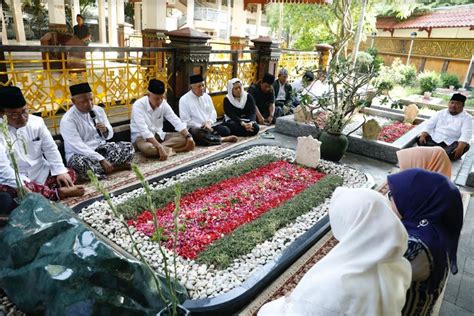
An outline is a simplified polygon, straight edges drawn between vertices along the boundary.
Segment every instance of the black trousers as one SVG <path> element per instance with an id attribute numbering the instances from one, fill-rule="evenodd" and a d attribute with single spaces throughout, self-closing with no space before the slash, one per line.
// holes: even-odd
<path id="1" fill-rule="evenodd" d="M 221 137 L 231 136 L 231 131 L 228 127 L 223 124 L 220 124 L 213 127 L 214 132 L 210 132 L 201 128 L 189 128 L 189 132 L 193 137 L 197 145 L 204 146 L 208 146 L 217 145 L 221 143 Z"/>
<path id="2" fill-rule="evenodd" d="M 233 120 L 229 120 L 224 123 L 230 130 L 232 135 L 240 136 L 245 137 L 252 136 L 256 135 L 259 131 L 259 125 L 255 122 L 253 122 L 253 130 L 252 132 L 248 131 L 243 127 L 241 126 L 240 122 L 238 122 Z"/>
<path id="3" fill-rule="evenodd" d="M 457 147 L 459 143 L 456 141 L 450 145 L 448 145 L 444 142 L 438 143 L 433 140 L 429 134 L 426 139 L 426 143 L 422 144 L 420 142 L 419 136 L 416 140 L 417 144 L 420 146 L 426 146 L 431 147 L 438 146 L 443 148 L 446 152 L 450 159 L 451 160 L 455 160 L 454 153 L 454 151 Z M 470 144 L 467 144 L 461 156 L 465 154 L 470 148 Z"/>
<path id="4" fill-rule="evenodd" d="M 275 124 L 276 119 L 284 114 L 283 107 L 276 104 L 275 105 L 275 109 L 273 117 L 272 124 Z M 264 109 L 259 109 L 262 116 L 266 119 L 268 118 L 270 113 L 268 108 Z"/>

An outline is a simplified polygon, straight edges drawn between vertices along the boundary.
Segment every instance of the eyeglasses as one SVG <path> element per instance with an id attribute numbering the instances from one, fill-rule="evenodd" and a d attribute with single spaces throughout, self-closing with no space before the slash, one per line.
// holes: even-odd
<path id="1" fill-rule="evenodd" d="M 21 117 L 28 117 L 29 113 L 29 110 L 27 109 L 25 109 L 21 112 L 13 112 L 15 113 L 8 112 L 4 112 L 4 114 L 10 118 L 15 119 L 17 119 Z"/>
<path id="2" fill-rule="evenodd" d="M 392 191 L 388 191 L 387 196 L 389 200 L 393 200 L 393 196 L 391 192 Z"/>

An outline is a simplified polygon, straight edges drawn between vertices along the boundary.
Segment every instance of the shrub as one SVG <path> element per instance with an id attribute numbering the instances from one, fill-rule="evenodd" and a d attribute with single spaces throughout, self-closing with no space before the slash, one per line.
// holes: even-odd
<path id="1" fill-rule="evenodd" d="M 372 47 L 373 48 L 368 48 L 366 52 L 372 56 L 374 60 L 373 64 L 374 70 L 374 71 L 379 72 L 384 63 L 384 60 L 378 55 L 378 51 L 377 49 Z"/>
<path id="2" fill-rule="evenodd" d="M 374 57 L 370 54 L 365 52 L 358 52 L 357 54 L 356 65 L 357 69 L 362 73 L 366 73 L 370 71 L 370 67 L 372 67 L 374 61 Z"/>
<path id="3" fill-rule="evenodd" d="M 415 86 L 416 84 L 417 68 L 413 65 L 402 65 L 400 68 L 400 73 L 402 77 L 400 84 L 404 87 L 411 86 Z"/>
<path id="4" fill-rule="evenodd" d="M 457 89 L 461 87 L 461 85 L 458 78 L 455 74 L 442 73 L 441 75 L 441 79 L 442 87 L 447 88 L 451 87 L 449 86 L 454 86 L 455 89 Z"/>
<path id="5" fill-rule="evenodd" d="M 421 93 L 428 92 L 432 92 L 441 85 L 441 83 L 440 74 L 433 71 L 427 71 L 429 72 L 424 72 L 420 74 L 419 73 L 418 79 L 421 91 Z"/>

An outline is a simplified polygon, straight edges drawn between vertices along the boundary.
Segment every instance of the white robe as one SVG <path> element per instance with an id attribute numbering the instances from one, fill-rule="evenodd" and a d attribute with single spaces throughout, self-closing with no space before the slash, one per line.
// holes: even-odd
<path id="1" fill-rule="evenodd" d="M 349 189 L 340 187 L 334 192 L 329 209 L 329 214 L 333 235 L 339 242 L 329 253 L 307 272 L 290 295 L 265 304 L 259 311 L 258 316 L 291 315 L 362 315 L 366 316 L 389 315 L 400 315 L 411 280 L 411 265 L 403 256 L 407 248 L 408 235 L 403 225 L 390 208 L 388 200 L 377 192 L 367 189 Z"/>
<path id="2" fill-rule="evenodd" d="M 98 133 L 95 124 L 91 118 L 89 113 L 82 113 L 73 105 L 66 113 L 61 120 L 60 125 L 60 131 L 64 141 L 66 157 L 67 162 L 75 154 L 86 156 L 92 159 L 100 161 L 106 158 L 95 151 L 95 149 L 113 137 L 113 129 L 107 118 L 105 111 L 100 106 L 94 106 L 92 110 L 96 113 L 96 121 L 106 125 L 108 132 L 106 139 Z"/>
<path id="3" fill-rule="evenodd" d="M 181 120 L 187 125 L 187 128 L 199 128 L 208 123 L 212 125 L 215 124 L 217 117 L 216 111 L 211 98 L 206 92 L 200 97 L 196 96 L 191 90 L 184 95 L 180 98 L 179 103 L 179 112 Z"/>
<path id="4" fill-rule="evenodd" d="M 438 112 L 429 119 L 427 124 L 425 130 L 432 138 L 435 142 L 439 143 L 444 142 L 449 145 L 456 141 L 461 141 L 469 144 L 472 137 L 472 116 L 465 111 L 453 116 L 449 112 L 447 108 Z"/>
<path id="5" fill-rule="evenodd" d="M 34 181 L 40 184 L 44 184 L 49 175 L 55 176 L 60 174 L 67 173 L 67 170 L 63 163 L 59 150 L 42 118 L 30 114 L 26 126 L 17 129 L 9 125 L 8 126 L 10 137 L 13 141 L 17 140 L 14 145 L 15 154 L 20 174 L 23 181 Z M 0 155 L 0 183 L 11 187 L 16 188 L 15 175 L 9 158 L 6 152 L 6 146 L 3 145 L 4 139 L 0 136 L 2 143 L 0 147 L 1 154 Z"/>
<path id="6" fill-rule="evenodd" d="M 166 100 L 163 100 L 159 107 L 158 107 L 153 110 L 149 102 L 148 96 L 144 96 L 134 102 L 132 109 L 131 122 L 130 121 L 131 139 L 133 144 L 139 136 L 145 139 L 153 137 L 158 134 L 162 141 L 165 139 L 166 134 L 163 130 L 163 124 L 164 118 L 174 126 L 175 130 L 179 132 L 186 128 L 186 124 L 181 121 L 176 115 Z"/>

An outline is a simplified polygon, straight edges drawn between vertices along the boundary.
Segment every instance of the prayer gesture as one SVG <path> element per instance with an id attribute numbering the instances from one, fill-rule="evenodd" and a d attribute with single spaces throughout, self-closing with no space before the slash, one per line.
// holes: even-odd
<path id="1" fill-rule="evenodd" d="M 201 127 L 205 130 L 211 132 L 213 132 L 213 130 L 212 126 L 210 122 L 207 122 Z"/>

